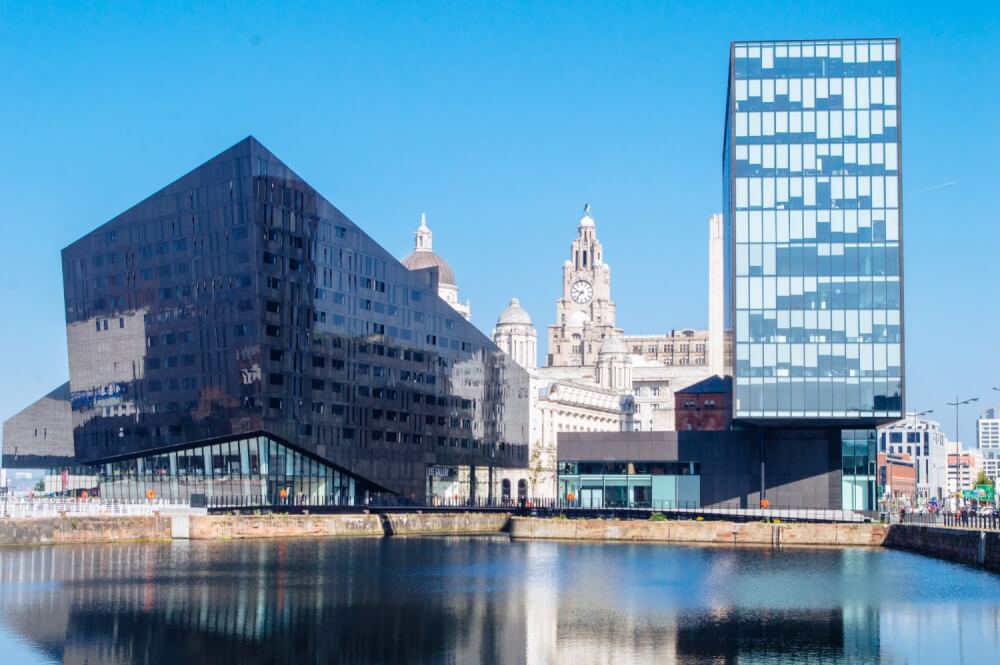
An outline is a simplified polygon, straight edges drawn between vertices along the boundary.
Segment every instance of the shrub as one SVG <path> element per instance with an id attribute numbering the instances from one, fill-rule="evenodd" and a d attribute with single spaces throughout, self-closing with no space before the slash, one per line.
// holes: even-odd
<path id="1" fill-rule="evenodd" d="M 659 522 L 668 521 L 667 516 L 659 512 L 655 512 L 650 515 L 649 519 L 650 521 Z"/>

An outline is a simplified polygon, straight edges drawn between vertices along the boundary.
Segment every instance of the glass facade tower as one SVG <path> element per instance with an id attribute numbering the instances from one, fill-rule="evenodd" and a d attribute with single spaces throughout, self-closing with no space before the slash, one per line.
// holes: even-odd
<path id="1" fill-rule="evenodd" d="M 900 99 L 899 43 L 897 39 L 848 39 L 840 40 L 735 42 L 731 44 L 723 161 L 728 323 L 734 339 L 734 423 L 745 427 L 828 428 L 831 445 L 841 444 L 840 482 L 844 509 L 874 509 L 875 495 L 875 426 L 903 417 L 904 394 Z"/>
<path id="2" fill-rule="evenodd" d="M 876 423 L 903 416 L 903 320 L 901 231 L 901 162 L 898 39 L 864 39 L 774 42 L 734 42 L 731 46 L 724 157 L 725 212 L 729 251 L 729 314 L 735 342 L 734 418 L 754 420 L 823 419 L 856 426 L 858 418 Z"/>

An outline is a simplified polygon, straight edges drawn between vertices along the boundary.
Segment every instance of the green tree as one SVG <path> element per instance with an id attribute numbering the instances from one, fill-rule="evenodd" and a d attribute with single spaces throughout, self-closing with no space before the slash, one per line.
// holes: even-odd
<path id="1" fill-rule="evenodd" d="M 45 487 L 45 482 L 43 478 L 36 483 L 34 490 L 37 492 L 45 492 L 46 488 Z"/>
<path id="2" fill-rule="evenodd" d="M 988 477 L 984 470 L 980 470 L 976 478 L 975 485 L 994 485 L 994 481 Z"/>

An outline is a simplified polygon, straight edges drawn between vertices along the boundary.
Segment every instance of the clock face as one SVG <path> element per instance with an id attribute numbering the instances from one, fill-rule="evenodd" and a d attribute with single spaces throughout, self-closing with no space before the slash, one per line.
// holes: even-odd
<path id="1" fill-rule="evenodd" d="M 578 280 L 571 286 L 570 295 L 573 301 L 579 304 L 584 304 L 589 302 L 593 295 L 593 288 L 591 284 L 584 280 Z"/>

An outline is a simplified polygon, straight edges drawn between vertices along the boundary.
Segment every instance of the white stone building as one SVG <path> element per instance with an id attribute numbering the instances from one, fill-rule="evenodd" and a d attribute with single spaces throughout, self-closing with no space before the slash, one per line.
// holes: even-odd
<path id="1" fill-rule="evenodd" d="M 709 330 L 674 330 L 664 334 L 642 335 L 624 335 L 616 323 L 616 307 L 611 292 L 611 269 L 605 261 L 604 249 L 597 237 L 596 224 L 589 207 L 585 206 L 570 253 L 562 268 L 562 295 L 556 302 L 556 323 L 550 326 L 545 366 L 538 371 L 541 376 L 564 381 L 598 385 L 605 389 L 633 395 L 636 411 L 633 427 L 643 430 L 674 430 L 674 392 L 716 374 L 725 375 L 732 364 L 724 329 L 723 241 L 721 216 L 713 215 L 709 220 Z M 614 363 L 614 372 L 607 363 Z"/>
<path id="2" fill-rule="evenodd" d="M 617 338 L 609 338 L 598 352 L 599 363 L 609 383 L 608 387 L 591 382 L 578 382 L 547 375 L 536 367 L 537 349 L 537 334 L 529 315 L 515 297 L 501 314 L 493 331 L 493 342 L 529 372 L 530 384 L 529 461 L 526 469 L 497 469 L 495 495 L 515 502 L 520 498 L 555 498 L 557 486 L 556 463 L 556 439 L 559 432 L 582 431 L 619 431 L 632 429 L 635 410 L 632 396 L 611 386 L 628 385 L 629 358 Z"/>
<path id="3" fill-rule="evenodd" d="M 660 335 L 624 335 L 616 323 L 616 307 L 611 292 L 611 275 L 589 206 L 585 206 L 567 261 L 562 266 L 561 296 L 556 300 L 556 322 L 549 326 L 545 367 L 537 368 L 537 335 L 530 316 L 515 298 L 501 314 L 493 331 L 493 341 L 530 373 L 532 385 L 528 470 L 499 470 L 501 481 L 500 496 L 555 497 L 556 487 L 556 436 L 561 431 L 674 430 L 674 392 L 716 374 L 724 374 L 731 364 L 724 335 L 721 216 L 713 215 L 709 222 L 709 250 L 710 280 L 709 330 L 676 330 Z"/>
<path id="4" fill-rule="evenodd" d="M 915 463 L 917 494 L 917 506 L 925 505 L 931 497 L 936 497 L 942 506 L 948 490 L 948 452 L 954 448 L 949 448 L 947 437 L 940 429 L 939 423 L 911 413 L 904 419 L 880 429 L 878 437 L 879 452 L 908 454 Z"/>
<path id="5" fill-rule="evenodd" d="M 432 242 L 432 232 L 426 224 L 426 214 L 422 213 L 419 227 L 414 234 L 415 240 L 413 252 L 402 259 L 401 263 L 410 270 L 417 270 L 429 268 L 438 268 L 438 295 L 467 320 L 471 318 L 471 306 L 469 302 L 460 302 L 458 296 L 458 289 L 454 274 L 451 268 L 445 260 L 433 251 Z"/>
<path id="6" fill-rule="evenodd" d="M 996 483 L 1000 478 L 1000 418 L 997 417 L 995 409 L 986 410 L 977 420 L 977 448 L 982 454 L 982 467 L 988 477 Z"/>

